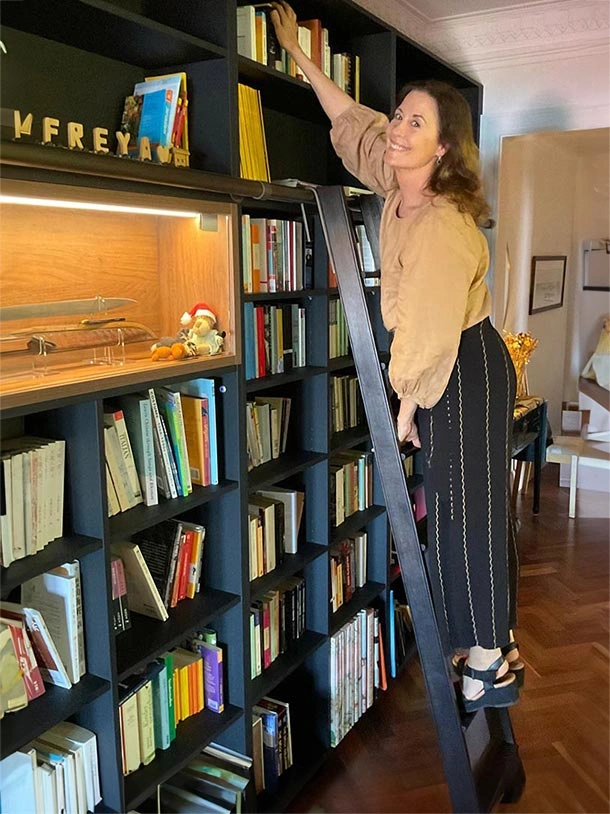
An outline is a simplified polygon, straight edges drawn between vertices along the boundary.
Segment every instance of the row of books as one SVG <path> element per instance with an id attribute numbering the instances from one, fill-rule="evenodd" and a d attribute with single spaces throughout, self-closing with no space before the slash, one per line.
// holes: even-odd
<path id="1" fill-rule="evenodd" d="M 239 82 L 238 87 L 238 109 L 240 164 L 240 176 L 247 179 L 265 181 L 271 181 L 260 91 Z"/>
<path id="2" fill-rule="evenodd" d="M 306 308 L 295 303 L 280 305 L 257 306 L 252 302 L 244 302 L 244 340 L 246 378 L 250 380 L 266 376 L 287 372 L 294 368 L 306 366 Z"/>
<path id="3" fill-rule="evenodd" d="M 350 600 L 357 589 L 363 587 L 367 580 L 367 532 L 359 531 L 354 536 L 336 544 L 330 554 L 331 598 L 331 609 L 333 613 L 346 602 Z"/>
<path id="4" fill-rule="evenodd" d="M 143 138 L 147 139 L 151 151 L 159 147 L 183 151 L 183 161 L 178 163 L 188 163 L 188 98 L 186 73 L 180 72 L 165 75 L 145 77 L 144 81 L 136 83 L 131 94 L 125 98 L 120 128 L 121 132 L 129 135 L 128 154 L 138 154 Z"/>
<path id="5" fill-rule="evenodd" d="M 205 537 L 205 526 L 181 520 L 168 519 L 133 535 L 131 540 L 112 542 L 112 553 L 122 560 L 126 577 L 128 606 L 131 611 L 164 621 L 169 617 L 168 611 L 184 599 L 193 599 L 200 589 L 200 584 Z"/>
<path id="6" fill-rule="evenodd" d="M 252 781 L 253 771 L 253 759 L 218 744 L 212 743 L 207 746 L 179 772 L 159 787 L 158 800 L 158 812 L 182 812 L 190 814 L 240 814 L 245 809 L 246 791 Z"/>
<path id="7" fill-rule="evenodd" d="M 255 762 L 262 763 L 262 773 L 255 767 L 255 776 L 261 776 L 261 780 L 257 786 L 257 792 L 265 790 L 273 794 L 277 789 L 279 779 L 283 773 L 293 765 L 293 757 L 292 736 L 290 714 L 290 704 L 280 699 L 264 696 L 252 708 L 253 730 L 253 751 Z"/>
<path id="8" fill-rule="evenodd" d="M 190 494 L 194 484 L 205 486 L 218 484 L 218 464 L 215 384 L 213 379 L 198 378 L 170 387 L 149 388 L 146 393 L 124 395 L 104 407 L 104 429 L 108 510 L 109 517 L 142 503 L 148 506 L 158 505 L 159 495 L 167 499 Z"/>
<path id="9" fill-rule="evenodd" d="M 390 676 L 396 677 L 398 669 L 406 660 L 414 638 L 412 620 L 409 605 L 404 601 L 399 600 L 396 596 L 394 590 L 390 589 L 389 595 L 390 621 L 389 631 L 390 643 L 389 653 L 390 669 Z"/>
<path id="10" fill-rule="evenodd" d="M 355 428 L 365 423 L 365 414 L 358 379 L 355 375 L 345 374 L 347 375 L 332 376 L 330 380 L 330 397 L 332 432 L 340 432 L 350 428 Z"/>
<path id="11" fill-rule="evenodd" d="M 224 712 L 224 680 L 222 647 L 218 645 L 215 631 L 205 629 L 187 642 L 188 647 L 177 647 L 161 655 L 141 672 L 134 674 L 119 684 L 119 714 L 124 775 L 130 774 L 142 765 L 148 765 L 156 757 L 156 751 L 168 749 L 176 736 L 177 727 L 180 722 L 206 709 L 216 713 Z"/>
<path id="12" fill-rule="evenodd" d="M 334 298 L 329 300 L 329 322 L 328 326 L 329 344 L 329 358 L 332 359 L 348 355 L 350 351 L 349 337 L 348 332 L 343 305 L 340 299 Z"/>
<path id="13" fill-rule="evenodd" d="M 330 461 L 330 484 L 329 507 L 331 519 L 337 527 L 348 517 L 356 512 L 365 510 L 372 505 L 372 489 L 373 483 L 372 460 L 372 453 L 358 450 L 348 450 L 332 454 Z"/>
<path id="14" fill-rule="evenodd" d="M 304 225 L 301 221 L 270 218 L 254 218 L 245 213 L 242 217 L 242 264 L 243 288 L 245 293 L 270 293 L 296 291 L 313 288 L 312 254 L 305 251 L 304 232 Z"/>
<path id="15" fill-rule="evenodd" d="M 304 506 L 304 492 L 275 486 L 250 494 L 248 500 L 249 524 L 249 575 L 251 581 L 272 571 L 282 562 L 285 553 L 294 554 L 298 549 L 298 541 Z"/>
<path id="16" fill-rule="evenodd" d="M 335 634 L 330 639 L 330 743 L 334 748 L 372 704 L 380 691 L 387 689 L 387 683 L 382 630 L 378 610 L 368 607 L 361 610 Z"/>
<path id="17" fill-rule="evenodd" d="M 260 396 L 246 403 L 246 423 L 247 437 L 248 471 L 260 465 L 278 457 L 286 451 L 291 405 L 291 397 Z"/>
<path id="18" fill-rule="evenodd" d="M 12 439 L 3 439 L 2 444 L 0 475 L 0 497 L 1 565 L 6 568 L 14 561 L 36 553 L 41 550 L 50 542 L 62 536 L 63 530 L 64 479 L 65 459 L 65 441 L 25 436 Z"/>
<path id="19" fill-rule="evenodd" d="M 294 61 L 279 44 L 270 16 L 271 8 L 252 5 L 237 8 L 237 39 L 238 53 L 250 59 L 304 81 L 308 81 Z M 332 52 L 329 37 L 329 32 L 320 19 L 298 20 L 297 36 L 300 46 L 310 59 L 330 78 L 358 102 L 360 94 L 360 59 L 358 55 Z"/>
<path id="20" fill-rule="evenodd" d="M 249 622 L 250 626 L 251 678 L 256 677 L 269 667 L 278 656 L 287 651 L 291 644 L 302 636 L 305 630 L 305 581 L 303 577 L 295 576 L 282 581 L 277 588 L 264 594 L 262 598 L 251 604 Z"/>
<path id="21" fill-rule="evenodd" d="M 65 721 L 58 723 L 31 742 L 21 747 L 0 762 L 0 796 L 3 812 L 27 812 L 31 814 L 84 814 L 93 812 L 102 799 L 100 785 L 97 740 L 95 733 L 74 723 Z"/>

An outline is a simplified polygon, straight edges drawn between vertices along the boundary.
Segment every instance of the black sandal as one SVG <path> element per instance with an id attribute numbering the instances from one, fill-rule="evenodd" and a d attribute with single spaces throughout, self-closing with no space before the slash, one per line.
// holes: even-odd
<path id="1" fill-rule="evenodd" d="M 519 659 L 512 662 L 507 659 L 509 671 L 513 673 L 518 687 L 521 688 L 524 683 L 525 664 Z M 502 655 L 506 658 L 507 654 L 515 650 L 518 651 L 519 647 L 517 643 L 513 641 L 501 648 Z"/>
<path id="2" fill-rule="evenodd" d="M 471 713 L 485 707 L 499 708 L 512 706 L 518 701 L 519 693 L 515 676 L 509 671 L 498 679 L 497 672 L 506 660 L 501 656 L 486 670 L 477 670 L 472 668 L 466 663 L 462 670 L 462 675 L 483 682 L 483 689 L 479 695 L 472 699 L 463 698 L 464 712 Z"/>

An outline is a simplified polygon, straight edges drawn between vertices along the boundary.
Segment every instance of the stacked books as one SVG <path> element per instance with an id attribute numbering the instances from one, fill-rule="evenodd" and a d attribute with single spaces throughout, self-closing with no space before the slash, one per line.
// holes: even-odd
<path id="1" fill-rule="evenodd" d="M 330 556 L 331 592 L 331 608 L 333 613 L 346 602 L 350 600 L 357 589 L 363 587 L 367 579 L 367 533 L 361 530 L 352 537 L 335 544 Z"/>
<path id="2" fill-rule="evenodd" d="M 250 628 L 251 678 L 259 675 L 272 664 L 275 659 L 290 648 L 293 642 L 299 639 L 305 631 L 305 581 L 303 577 L 298 576 L 283 580 L 276 588 L 265 593 L 260 600 L 253 602 L 250 608 Z"/>
<path id="3" fill-rule="evenodd" d="M 328 326 L 329 338 L 329 358 L 333 359 L 348 355 L 350 351 L 349 338 L 346 320 L 342 302 L 337 298 L 329 299 L 329 322 Z"/>
<path id="4" fill-rule="evenodd" d="M 184 599 L 193 599 L 199 591 L 205 538 L 205 528 L 198 524 L 170 519 L 136 533 L 131 540 L 112 542 L 112 554 L 122 560 L 127 584 L 127 599 L 129 610 L 144 615 L 164 621 L 169 617 L 168 610 Z"/>
<path id="5" fill-rule="evenodd" d="M 132 675 L 119 684 L 119 714 L 124 776 L 153 761 L 158 750 L 168 749 L 175 737 L 179 723 L 206 709 L 219 714 L 224 711 L 224 683 L 222 649 L 217 643 L 215 631 L 207 629 L 196 635 L 182 647 L 177 647 L 163 654 L 142 671 Z"/>
<path id="6" fill-rule="evenodd" d="M 280 305 L 256 305 L 252 302 L 244 302 L 244 342 L 246 379 L 253 379 L 286 372 L 294 368 L 307 366 L 306 308 L 295 303 Z"/>
<path id="7" fill-rule="evenodd" d="M 101 801 L 97 741 L 96 734 L 72 722 L 60 722 L 30 743 L 20 748 L 0 762 L 0 792 L 3 812 L 43 812 L 47 814 L 61 814 L 66 811 L 75 814 L 86 814 L 93 811 Z"/>
<path id="8" fill-rule="evenodd" d="M 262 396 L 246 403 L 246 416 L 248 467 L 249 471 L 257 466 L 277 458 L 286 451 L 291 404 L 291 399 L 287 397 L 271 396 Z"/>
<path id="9" fill-rule="evenodd" d="M 238 101 L 240 152 L 240 174 L 242 178 L 264 181 L 271 181 L 260 91 L 239 82 L 238 87 Z"/>
<path id="10" fill-rule="evenodd" d="M 258 773 L 262 775 L 261 789 L 273 794 L 277 790 L 279 779 L 283 773 L 293 765 L 293 759 L 292 736 L 289 703 L 275 698 L 264 696 L 252 707 L 253 729 L 253 749 L 255 762 L 262 763 L 262 773 L 258 768 Z M 255 765 L 255 778 L 257 773 L 257 768 Z"/>
<path id="11" fill-rule="evenodd" d="M 187 811 L 191 814 L 208 814 L 212 812 L 223 814 L 239 813 L 245 808 L 246 790 L 252 779 L 252 759 L 221 745 L 212 743 L 205 747 L 202 752 L 168 781 L 159 787 L 159 802 L 162 811 Z"/>
<path id="12" fill-rule="evenodd" d="M 382 633 L 378 610 L 369 607 L 361 610 L 334 635 L 330 638 L 330 686 L 331 700 L 330 745 L 333 747 L 337 745 L 362 715 L 373 703 L 379 691 L 387 688 L 385 660 Z"/>
<path id="13" fill-rule="evenodd" d="M 194 485 L 206 486 L 219 484 L 215 383 L 213 379 L 195 379 L 172 387 L 149 388 L 146 393 L 125 395 L 106 405 L 104 411 L 104 429 L 108 515 L 112 516 L 142 503 L 148 506 L 157 505 L 161 494 L 166 500 L 191 494 Z"/>
<path id="14" fill-rule="evenodd" d="M 166 150 L 172 149 L 175 164 L 188 166 L 189 145 L 188 136 L 188 110 L 187 78 L 184 72 L 146 77 L 144 81 L 135 84 L 132 94 L 125 99 L 120 131 L 129 135 L 128 151 L 132 154 L 138 154 L 145 137 L 152 151 L 160 147 Z"/>
<path id="15" fill-rule="evenodd" d="M 65 440 L 53 440 L 29 436 L 3 440 L 0 471 L 0 495 L 1 565 L 6 568 L 14 561 L 36 553 L 41 550 L 50 542 L 62 536 L 63 530 L 65 447 Z"/>
<path id="16" fill-rule="evenodd" d="M 273 293 L 283 291 L 297 291 L 313 288 L 312 254 L 305 251 L 306 245 L 304 241 L 304 224 L 300 221 L 269 218 L 254 218 L 245 213 L 242 217 L 242 264 L 243 288 L 245 293 Z"/>
<path id="17" fill-rule="evenodd" d="M 348 517 L 358 511 L 363 511 L 372 505 L 372 453 L 356 450 L 349 450 L 333 454 L 330 460 L 330 516 L 335 526 L 339 526 Z"/>
<path id="18" fill-rule="evenodd" d="M 248 499 L 249 525 L 249 571 L 250 581 L 275 569 L 283 560 L 285 554 L 295 554 L 298 549 L 298 540 L 304 505 L 304 492 L 280 487 L 273 487 L 250 494 Z"/>
<path id="19" fill-rule="evenodd" d="M 279 44 L 270 17 L 271 8 L 258 5 L 248 5 L 237 8 L 237 45 L 239 54 L 306 82 L 308 81 L 294 61 Z M 329 40 L 329 32 L 320 19 L 298 20 L 298 40 L 302 49 L 318 67 L 342 89 L 358 101 L 360 96 L 360 56 L 345 52 L 332 52 Z"/>

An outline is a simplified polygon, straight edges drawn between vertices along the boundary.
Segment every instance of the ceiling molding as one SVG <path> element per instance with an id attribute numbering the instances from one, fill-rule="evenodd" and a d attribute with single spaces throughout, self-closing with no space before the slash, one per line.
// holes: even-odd
<path id="1" fill-rule="evenodd" d="M 504 65 L 553 60 L 559 58 L 570 58 L 609 51 L 610 31 L 610 4 L 599 0 L 551 0 L 541 3 L 531 2 L 509 8 L 458 15 L 433 22 L 414 8 L 408 0 L 367 0 L 366 7 L 408 36 L 460 70 L 500 67 Z M 365 6 L 365 0 L 358 1 Z"/>

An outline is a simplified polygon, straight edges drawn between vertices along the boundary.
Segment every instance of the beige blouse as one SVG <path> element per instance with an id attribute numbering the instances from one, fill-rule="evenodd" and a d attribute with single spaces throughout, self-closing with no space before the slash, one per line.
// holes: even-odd
<path id="1" fill-rule="evenodd" d="M 356 102 L 332 122 L 331 138 L 334 148 L 348 170 L 370 189 L 385 198 L 380 230 L 381 274 L 381 306 L 384 325 L 394 333 L 389 371 L 392 386 L 400 398 L 410 397 L 421 407 L 431 408 L 438 402 L 446 387 L 456 360 L 461 332 L 489 316 L 491 308 L 490 296 L 485 280 L 489 262 L 488 246 L 471 215 L 459 212 L 456 205 L 439 196 L 407 220 L 397 217 L 400 195 L 393 169 L 384 162 L 386 117 Z"/>

